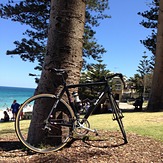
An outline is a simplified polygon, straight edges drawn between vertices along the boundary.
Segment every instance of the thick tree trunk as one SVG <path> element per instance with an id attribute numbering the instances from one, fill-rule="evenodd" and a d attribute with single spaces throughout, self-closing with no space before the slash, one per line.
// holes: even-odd
<path id="1" fill-rule="evenodd" d="M 150 111 L 163 111 L 163 1 L 161 0 L 160 1 L 159 13 L 158 22 L 158 31 L 157 36 L 156 53 L 156 58 L 154 72 L 152 86 L 152 88 L 150 97 L 148 107 L 147 109 Z"/>
<path id="2" fill-rule="evenodd" d="M 78 83 L 80 77 L 80 73 L 82 66 L 82 62 L 83 62 L 82 58 L 83 36 L 84 31 L 85 13 L 85 3 L 81 0 L 75 1 L 77 0 L 52 0 L 51 2 L 50 23 L 48 36 L 47 53 L 45 58 L 44 67 L 48 67 L 63 68 L 69 70 L 67 82 L 70 83 Z M 55 83 L 55 78 L 53 78 L 50 73 L 50 77 L 48 76 L 50 72 L 46 72 L 43 70 L 41 78 L 39 85 L 39 90 L 43 90 L 45 93 L 45 87 L 49 88 L 49 83 L 50 85 L 50 89 L 51 89 L 53 84 L 50 83 Z"/>
<path id="3" fill-rule="evenodd" d="M 82 61 L 83 34 L 84 33 L 85 11 L 85 2 L 82 0 L 51 0 L 50 23 L 48 37 L 47 52 L 45 58 L 44 64 L 44 68 L 60 68 L 69 70 L 68 73 L 67 83 L 75 84 L 79 82 L 83 59 Z M 54 94 L 57 88 L 58 84 L 59 78 L 52 73 L 47 71 L 43 69 L 42 73 L 37 90 L 36 89 L 36 94 L 43 93 L 52 93 Z M 37 104 L 33 116 L 33 121 L 43 121 L 47 115 L 49 111 L 45 110 L 43 106 L 48 105 L 46 102 L 41 104 Z M 41 134 L 38 134 L 39 131 L 37 126 L 31 124 L 30 131 L 30 141 L 34 142 L 41 138 Z M 39 105 L 42 105 L 40 108 Z"/>

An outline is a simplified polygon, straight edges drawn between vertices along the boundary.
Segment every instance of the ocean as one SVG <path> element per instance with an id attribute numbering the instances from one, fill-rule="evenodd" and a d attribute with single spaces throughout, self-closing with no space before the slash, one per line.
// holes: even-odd
<path id="1" fill-rule="evenodd" d="M 21 104 L 27 99 L 32 96 L 33 96 L 35 89 L 33 88 L 26 88 L 12 87 L 0 86 L 0 110 L 7 110 L 5 109 L 10 108 L 13 101 L 13 100 L 17 100 L 17 103 Z"/>

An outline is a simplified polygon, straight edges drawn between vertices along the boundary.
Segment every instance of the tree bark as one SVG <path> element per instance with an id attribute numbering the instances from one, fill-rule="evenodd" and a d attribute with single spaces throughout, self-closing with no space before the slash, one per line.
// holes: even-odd
<path id="1" fill-rule="evenodd" d="M 77 0 L 52 0 L 51 2 L 50 23 L 48 37 L 47 52 L 45 57 L 44 66 L 44 67 L 48 67 L 63 68 L 69 70 L 68 74 L 67 83 L 78 83 L 80 78 L 80 73 L 82 66 L 82 62 L 83 62 L 82 58 L 83 36 L 84 31 L 85 13 L 85 3 L 81 0 L 75 1 Z M 46 87 L 49 88 L 49 83 L 50 85 L 50 89 L 52 88 L 52 84 L 50 83 L 55 83 L 55 78 L 57 77 L 48 76 L 50 72 L 46 72 L 43 70 L 41 78 L 39 84 L 39 90 L 43 89 L 44 93 Z"/>
<path id="2" fill-rule="evenodd" d="M 153 77 L 151 93 L 149 100 L 149 103 L 147 109 L 149 111 L 163 111 L 163 1 L 161 0 L 160 0 L 159 9 L 158 26 L 157 38 L 156 51 L 156 56 L 154 72 Z"/>
<path id="3" fill-rule="evenodd" d="M 69 84 L 75 84 L 79 82 L 83 59 L 82 61 L 83 34 L 84 33 L 85 13 L 85 2 L 82 0 L 51 0 L 50 22 L 48 36 L 47 51 L 44 62 L 44 68 L 42 72 L 38 87 L 37 88 L 35 94 L 46 93 L 50 93 L 55 94 L 60 82 L 60 77 L 56 76 L 51 72 L 44 69 L 46 68 L 60 68 L 68 70 L 68 76 L 66 82 Z M 49 105 L 46 101 L 39 104 L 35 107 L 33 115 L 32 122 L 37 121 L 43 121 L 46 117 L 50 110 L 45 110 L 45 108 L 51 108 L 45 105 Z M 30 130 L 30 141 L 35 142 L 41 138 L 41 136 L 39 133 L 38 126 L 32 125 L 35 123 L 31 123 Z M 41 105 L 41 107 L 38 106 Z"/>

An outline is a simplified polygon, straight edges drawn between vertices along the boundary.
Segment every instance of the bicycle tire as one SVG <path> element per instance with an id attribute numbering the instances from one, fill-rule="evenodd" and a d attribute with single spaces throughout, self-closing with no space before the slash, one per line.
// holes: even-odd
<path id="1" fill-rule="evenodd" d="M 41 120 L 40 120 L 39 124 L 38 121 L 34 118 L 37 116 L 36 113 L 38 108 L 36 108 L 37 102 L 41 103 L 41 104 L 46 101 L 46 105 L 47 104 L 54 103 L 57 99 L 55 95 L 49 94 L 41 94 L 33 96 L 25 101 L 20 108 L 17 115 L 15 122 L 15 127 L 16 133 L 20 141 L 29 149 L 36 152 L 43 153 L 47 153 L 52 151 L 56 151 L 64 147 L 72 138 L 72 132 L 73 128 L 70 126 L 73 126 L 72 121 L 74 117 L 74 113 L 70 106 L 63 100 L 62 99 L 58 102 L 57 106 L 53 111 L 51 114 L 48 125 L 50 125 L 46 128 L 43 128 L 45 124 L 45 121 Z M 37 133 L 33 133 L 39 135 L 39 139 L 32 140 L 33 136 L 34 135 L 30 135 L 30 131 L 34 126 L 33 130 L 35 128 Z M 63 122 L 59 124 L 58 125 L 58 121 Z M 46 108 L 42 108 L 44 106 L 42 106 L 41 109 L 48 109 Z M 30 112 L 27 112 L 30 107 Z M 22 113 L 24 113 L 23 117 Z M 33 119 L 31 118 L 34 117 Z M 46 119 L 45 117 L 44 120 Z M 37 123 L 34 122 L 36 121 Z M 67 122 L 67 127 L 66 125 Z"/>
<path id="2" fill-rule="evenodd" d="M 125 144 L 128 143 L 126 134 L 122 120 L 123 116 L 123 115 L 120 109 L 113 96 L 112 94 L 110 97 L 110 98 L 113 111 L 113 120 L 117 120 L 118 124 L 122 134 L 124 141 Z"/>

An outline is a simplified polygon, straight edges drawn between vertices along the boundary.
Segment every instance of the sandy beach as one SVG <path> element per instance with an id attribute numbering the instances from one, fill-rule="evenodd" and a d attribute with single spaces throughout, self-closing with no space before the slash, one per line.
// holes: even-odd
<path id="1" fill-rule="evenodd" d="M 121 103 L 120 101 L 119 106 L 121 109 L 133 109 L 134 108 L 133 105 L 130 105 L 126 103 Z M 23 112 L 31 112 L 33 107 L 34 106 L 27 106 Z M 4 117 L 4 116 L 3 112 L 5 111 L 1 110 L 0 111 L 0 119 Z M 13 116 L 11 111 L 7 112 L 9 111 L 6 112 L 9 114 L 10 120 Z"/>
<path id="2" fill-rule="evenodd" d="M 3 117 L 4 119 L 4 113 L 2 113 L 6 110 L 2 111 L 4 110 L 0 110 L 0 121 Z M 11 111 L 7 112 L 9 111 L 6 112 L 8 113 L 10 120 L 13 116 L 13 115 Z"/>
<path id="3" fill-rule="evenodd" d="M 8 114 L 10 119 L 13 117 L 12 111 L 8 111 L 7 109 L 5 110 L 0 110 L 0 121 L 2 117 L 3 119 L 4 117 L 4 113 L 2 112 L 7 111 Z M 33 108 L 33 105 L 29 105 L 27 106 L 23 109 L 23 113 L 28 112 L 32 112 Z"/>

